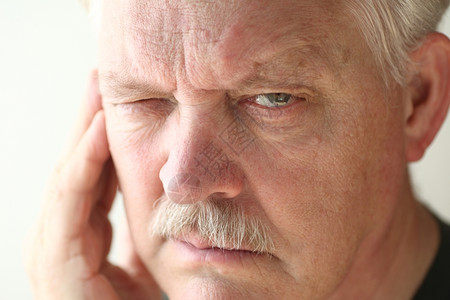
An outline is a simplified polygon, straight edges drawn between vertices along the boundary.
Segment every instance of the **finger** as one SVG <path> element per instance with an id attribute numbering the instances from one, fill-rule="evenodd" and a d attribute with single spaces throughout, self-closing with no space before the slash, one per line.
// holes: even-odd
<path id="1" fill-rule="evenodd" d="M 95 69 L 91 71 L 88 79 L 87 86 L 78 117 L 75 126 L 72 130 L 70 137 L 63 156 L 63 162 L 76 147 L 79 142 L 91 123 L 95 115 L 98 111 L 102 109 L 102 103 L 101 96 L 99 91 L 98 76 L 98 70 Z"/>
<path id="2" fill-rule="evenodd" d="M 125 267 L 129 266 L 133 256 L 134 256 L 134 251 L 132 241 L 128 224 L 126 216 L 122 215 L 119 222 L 117 229 L 117 238 L 119 242 L 118 245 L 118 259 L 117 264 L 121 267 Z"/>
<path id="3" fill-rule="evenodd" d="M 151 278 L 150 274 L 137 253 L 135 249 L 128 223 L 128 222 L 125 216 L 121 221 L 118 229 L 119 249 L 119 256 L 118 265 L 121 267 L 134 277 L 146 277 Z"/>
<path id="4" fill-rule="evenodd" d="M 124 299 L 161 299 L 161 292 L 159 287 L 153 277 L 143 263 L 136 251 L 131 236 L 127 220 L 124 215 L 119 224 L 118 233 L 119 256 L 117 266 L 113 267 L 106 265 L 104 271 L 107 277 L 113 282 L 124 297 Z M 126 284 L 127 280 L 134 282 L 132 290 L 131 286 Z"/>
<path id="5" fill-rule="evenodd" d="M 53 205 L 53 212 L 52 217 L 56 218 L 57 230 L 68 237 L 80 234 L 88 222 L 89 217 L 98 194 L 100 177 L 104 169 L 104 165 L 110 156 L 105 127 L 105 120 L 103 111 L 99 111 L 95 116 L 86 132 L 81 139 L 80 142 L 64 166 L 56 183 L 56 193 Z"/>
<path id="6" fill-rule="evenodd" d="M 146 270 L 139 258 L 134 247 L 133 241 L 131 235 L 127 219 L 125 215 L 121 219 L 117 231 L 117 237 L 119 241 L 118 246 L 118 259 L 117 264 L 124 269 L 129 273 L 135 275 L 139 273 L 144 269 Z"/>
<path id="7" fill-rule="evenodd" d="M 109 159 L 106 163 L 100 179 L 100 187 L 96 196 L 97 201 L 95 204 L 98 208 L 107 213 L 111 210 L 112 204 L 117 192 L 118 188 L 118 180 L 116 174 L 114 165 L 112 159 Z"/>
<path id="8" fill-rule="evenodd" d="M 100 179 L 100 187 L 94 199 L 96 199 L 95 208 L 93 208 L 95 214 L 96 211 L 107 223 L 100 231 L 103 238 L 104 243 L 103 248 L 104 249 L 103 256 L 105 259 L 110 250 L 112 237 L 112 228 L 110 223 L 107 217 L 111 209 L 113 201 L 115 197 L 117 190 L 117 178 L 112 160 L 113 159 L 109 159 L 106 163 Z M 94 219 L 99 216 L 91 216 L 91 224 Z"/>
<path id="9" fill-rule="evenodd" d="M 91 71 L 88 79 L 87 88 L 85 92 L 84 99 L 82 102 L 80 113 L 77 124 L 74 130 L 73 139 L 73 144 L 77 145 L 84 133 L 90 125 L 95 115 L 98 111 L 102 109 L 102 104 L 101 102 L 102 98 L 99 89 L 98 72 L 97 68 Z"/>
<path id="10" fill-rule="evenodd" d="M 115 289 L 120 296 L 120 299 L 150 299 L 162 299 L 162 294 L 160 289 L 154 280 L 150 278 L 137 278 L 131 275 L 125 270 L 119 267 L 113 265 L 109 263 L 106 263 L 103 268 L 103 272 L 105 275 L 115 288 Z"/>

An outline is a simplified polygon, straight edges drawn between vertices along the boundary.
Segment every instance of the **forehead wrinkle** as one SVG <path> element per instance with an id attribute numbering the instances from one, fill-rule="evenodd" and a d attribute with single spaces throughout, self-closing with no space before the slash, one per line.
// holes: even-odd
<path id="1" fill-rule="evenodd" d="M 230 18 L 225 18 L 219 14 L 210 20 L 225 25 L 214 27 L 215 32 L 209 30 L 207 14 L 203 14 L 194 9 L 168 2 L 156 4 L 156 1 L 136 1 L 140 5 L 126 13 L 131 34 L 123 34 L 128 41 L 123 43 L 128 57 L 123 66 L 130 74 L 134 74 L 144 82 L 152 81 L 153 86 L 161 86 L 161 90 L 176 90 L 180 80 L 184 78 L 193 87 L 204 90 L 233 89 L 242 82 L 255 85 L 262 81 L 273 82 L 280 81 L 272 74 L 277 73 L 279 77 L 288 79 L 305 78 L 302 73 L 308 72 L 309 77 L 319 77 L 312 70 L 319 70 L 325 64 L 317 61 L 324 58 L 325 46 L 318 42 L 324 38 L 318 35 L 314 36 L 294 26 L 294 22 L 288 18 L 286 27 L 276 26 L 276 30 L 261 30 L 258 35 L 254 35 L 249 28 L 255 28 L 256 23 L 240 23 L 244 33 L 250 33 L 250 39 L 239 38 L 239 26 L 224 23 L 231 22 L 235 24 L 240 14 L 233 10 Z M 304 59 L 288 61 L 280 58 L 278 53 L 286 49 L 303 53 Z M 242 47 L 233 53 L 227 46 L 221 47 L 227 43 Z M 254 12 L 246 16 L 246 20 L 259 19 L 258 14 Z M 191 6 L 200 5 L 204 1 L 195 1 Z M 210 7 L 218 7 L 216 2 L 209 2 Z M 304 19 L 303 23 L 315 23 Z M 305 68 L 306 64 L 315 67 Z M 321 27 L 315 24 L 314 28 Z M 177 21 L 171 23 L 167 20 Z"/>
<path id="2" fill-rule="evenodd" d="M 144 57 L 148 58 L 151 62 L 166 69 L 164 73 L 184 75 L 186 50 L 195 49 L 197 45 L 216 43 L 218 34 L 215 31 L 220 31 L 223 26 L 220 26 L 221 20 L 219 12 L 215 16 L 205 12 L 224 11 L 219 9 L 219 4 L 224 5 L 219 1 L 175 1 L 171 2 L 163 1 L 142 1 L 136 0 L 135 5 L 131 5 L 127 14 L 127 25 L 129 33 L 127 44 L 130 45 L 130 52 L 135 53 L 138 62 Z M 212 18 L 215 26 L 207 26 Z"/>
<path id="3" fill-rule="evenodd" d="M 215 58 L 208 61 L 208 64 L 198 64 L 197 53 L 191 50 L 189 58 L 186 58 L 186 73 L 193 86 L 201 86 L 206 89 L 219 83 L 225 86 L 234 85 L 255 73 L 255 68 L 270 61 L 281 52 L 296 49 L 309 55 L 308 64 L 314 60 L 321 61 L 314 64 L 325 66 L 324 41 L 328 35 L 324 28 L 325 22 L 314 22 L 314 16 L 306 18 L 300 22 L 296 20 L 297 15 L 281 10 L 286 17 L 274 19 L 279 25 L 269 22 L 260 22 L 268 11 L 264 11 L 259 15 L 260 11 L 254 10 L 249 12 L 244 21 L 231 19 L 212 50 L 210 48 L 210 57 Z M 298 60 L 291 63 L 298 64 Z"/>
<path id="4" fill-rule="evenodd" d="M 173 89 L 176 85 L 176 81 L 174 75 L 175 66 L 180 62 L 182 55 L 179 50 L 181 47 L 181 37 L 183 33 L 179 26 L 179 11 L 177 8 L 177 2 L 157 1 L 141 1 L 137 0 L 135 5 L 130 5 L 128 11 L 126 21 L 127 34 L 125 44 L 126 52 L 131 73 L 137 73 L 139 78 L 145 78 L 150 74 L 166 89 Z"/>
<path id="5" fill-rule="evenodd" d="M 323 58 L 325 55 L 321 47 L 315 46 L 302 41 L 291 39 L 291 43 L 281 47 L 275 47 L 266 51 L 262 51 L 254 58 L 238 60 L 233 60 L 230 64 L 238 65 L 242 72 L 236 72 L 236 66 L 230 66 L 229 70 L 224 71 L 229 73 L 218 73 L 217 68 L 207 69 L 212 74 L 202 74 L 195 76 L 191 75 L 194 79 L 191 80 L 195 85 L 204 89 L 240 90 L 244 90 L 246 85 L 250 88 L 269 88 L 282 87 L 284 81 L 286 89 L 290 85 L 298 85 L 300 82 L 305 84 L 312 85 L 316 79 L 321 77 L 320 73 L 325 73 L 327 68 L 331 68 L 328 61 Z M 194 78 L 207 78 L 207 80 L 197 81 Z M 196 70 L 204 71 L 198 68 Z"/>
<path id="6" fill-rule="evenodd" d="M 206 90 L 216 89 L 220 89 L 219 83 L 224 79 L 214 75 L 213 61 L 217 59 L 214 50 L 221 41 L 223 37 L 223 32 L 228 25 L 235 17 L 237 8 L 232 5 L 226 5 L 220 1 L 192 1 L 189 6 L 185 8 L 182 19 L 183 37 L 183 68 L 180 68 L 180 73 L 183 83 Z"/>

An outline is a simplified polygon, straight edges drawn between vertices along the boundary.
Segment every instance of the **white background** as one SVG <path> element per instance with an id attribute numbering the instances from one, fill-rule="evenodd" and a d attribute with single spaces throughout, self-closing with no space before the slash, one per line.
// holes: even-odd
<path id="1" fill-rule="evenodd" d="M 0 7 L 0 189 L 1 193 L 0 220 L 0 299 L 31 299 L 31 293 L 22 263 L 22 245 L 25 234 L 36 218 L 41 206 L 42 196 L 46 182 L 67 137 L 67 133 L 74 122 L 89 70 L 95 66 L 95 43 L 86 14 L 76 0 L 63 1 L 59 0 L 1 0 Z M 423 161 L 412 166 L 416 188 L 422 199 L 426 199 L 431 207 L 446 220 L 450 220 L 450 121 L 447 122 Z M 116 221 L 122 213 L 120 201 L 114 208 L 113 217 Z M 450 23 L 448 15 L 443 29 L 449 36 L 450 30 Z"/>

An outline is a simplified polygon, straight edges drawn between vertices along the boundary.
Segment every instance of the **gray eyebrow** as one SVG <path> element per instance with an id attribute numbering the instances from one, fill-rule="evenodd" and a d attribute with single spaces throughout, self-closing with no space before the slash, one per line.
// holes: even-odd
<path id="1" fill-rule="evenodd" d="M 163 91 L 159 88 L 148 83 L 141 82 L 134 80 L 131 76 L 129 77 L 117 72 L 111 71 L 100 73 L 99 77 L 100 89 L 102 95 L 115 100 L 115 101 L 120 102 L 124 100 L 130 100 L 132 99 L 137 100 L 148 96 L 165 98 L 170 97 L 168 93 Z"/>
<path id="2" fill-rule="evenodd" d="M 289 68 L 283 71 L 283 66 L 286 66 L 286 57 L 289 61 L 290 51 L 292 54 L 292 49 L 278 53 L 276 58 L 254 66 L 252 74 L 236 83 L 236 86 L 217 86 L 217 91 L 222 90 L 232 95 L 237 94 L 253 93 L 262 89 L 283 90 L 290 89 L 290 90 L 307 87 L 312 88 L 320 76 L 321 71 L 305 62 L 305 55 L 300 60 L 297 52 Z M 159 86 L 149 81 L 140 80 L 131 74 L 127 74 L 120 71 L 112 70 L 99 73 L 100 90 L 103 96 L 110 101 L 118 103 L 149 98 L 161 98 L 174 99 L 173 91 L 164 90 Z M 276 70 L 276 75 L 273 74 L 272 70 Z"/>

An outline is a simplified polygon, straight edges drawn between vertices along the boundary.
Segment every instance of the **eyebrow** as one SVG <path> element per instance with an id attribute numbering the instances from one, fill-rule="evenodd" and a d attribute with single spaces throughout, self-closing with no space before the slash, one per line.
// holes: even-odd
<path id="1" fill-rule="evenodd" d="M 302 74 L 288 74 L 282 77 L 276 78 L 265 77 L 257 74 L 242 81 L 236 89 L 238 91 L 251 91 L 265 89 L 296 89 L 307 86 L 309 87 L 313 86 L 314 76 Z"/>
<path id="2" fill-rule="evenodd" d="M 294 90 L 307 87 L 314 90 L 313 86 L 320 76 L 320 72 L 310 66 L 296 62 L 298 66 L 289 68 L 285 71 L 281 72 L 283 65 L 279 64 L 275 61 L 270 60 L 255 67 L 250 77 L 244 78 L 233 87 L 218 86 L 216 90 L 223 90 L 229 93 L 230 95 L 249 94 L 262 89 L 281 90 Z M 128 75 L 119 71 L 110 70 L 100 74 L 100 92 L 113 103 L 121 103 L 136 100 L 151 98 L 162 98 L 173 99 L 173 91 L 164 90 L 160 87 L 149 82 L 145 82 L 135 78 L 132 74 Z M 275 76 L 271 74 L 271 69 L 278 67 L 277 71 L 281 76 L 277 75 Z"/>
<path id="3" fill-rule="evenodd" d="M 107 98 L 113 99 L 113 102 L 120 103 L 125 101 L 136 100 L 149 97 L 150 96 L 160 98 L 165 98 L 172 97 L 170 93 L 164 92 L 157 86 L 153 86 L 149 83 L 145 83 L 134 79 L 133 76 L 127 76 L 117 72 L 111 71 L 100 73 L 99 78 L 101 94 Z"/>
<path id="4" fill-rule="evenodd" d="M 135 81 L 131 78 L 127 78 L 122 76 L 110 76 L 106 77 L 101 85 L 101 92 L 112 104 L 118 104 L 136 100 L 151 98 L 163 98 L 170 99 L 174 97 L 171 93 L 164 93 L 158 88 L 150 85 Z M 289 90 L 295 90 L 307 87 L 310 89 L 315 90 L 309 80 L 302 80 L 295 76 L 289 76 L 278 79 L 273 79 L 261 77 L 257 75 L 244 80 L 234 89 L 223 90 L 233 97 L 245 94 L 251 94 L 258 90 L 269 89 L 273 92 Z"/>

